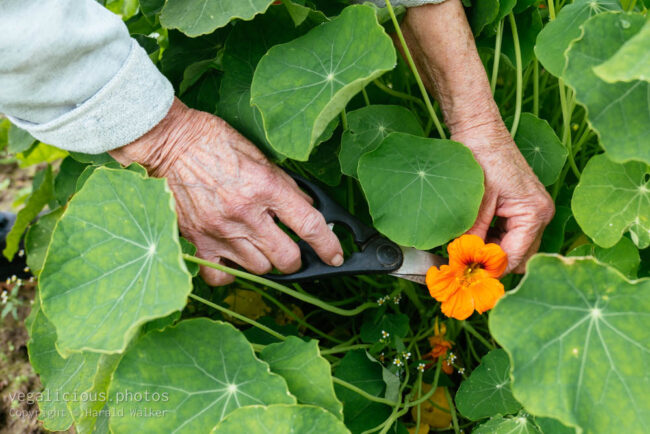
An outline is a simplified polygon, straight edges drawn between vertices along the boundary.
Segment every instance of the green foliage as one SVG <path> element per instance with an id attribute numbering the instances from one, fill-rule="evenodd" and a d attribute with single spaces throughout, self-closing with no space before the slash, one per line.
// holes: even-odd
<path id="1" fill-rule="evenodd" d="M 647 48 L 648 42 L 650 39 L 650 21 L 646 21 L 642 29 L 634 36 L 624 43 L 622 47 L 610 58 L 600 65 L 594 68 L 594 72 L 602 79 L 608 82 L 641 80 L 650 81 L 650 53 Z"/>
<path id="2" fill-rule="evenodd" d="M 569 252 L 566 256 L 592 256 L 602 263 L 609 265 L 624 274 L 627 278 L 632 279 L 637 278 L 637 271 L 641 261 L 638 250 L 632 241 L 626 237 L 622 237 L 618 243 L 609 248 L 604 248 L 590 243 L 579 246 Z"/>
<path id="3" fill-rule="evenodd" d="M 524 415 L 521 415 L 516 417 L 507 417 L 497 416 L 492 418 L 487 422 L 478 426 L 473 432 L 475 434 L 541 434 L 541 432 L 533 422 L 529 418 Z"/>
<path id="4" fill-rule="evenodd" d="M 510 363 L 507 353 L 501 349 L 492 351 L 482 358 L 481 363 L 472 373 L 470 377 L 462 383 L 456 395 L 456 402 L 458 409 L 463 415 L 471 420 L 477 420 L 497 414 L 505 415 L 516 413 L 522 406 L 512 397 L 510 374 Z"/>
<path id="5" fill-rule="evenodd" d="M 59 350 L 65 353 L 86 350 L 114 353 L 123 351 L 140 324 L 183 308 L 190 287 L 190 277 L 182 260 L 175 214 L 171 195 L 164 180 L 146 179 L 134 172 L 100 168 L 92 174 L 81 191 L 75 195 L 56 227 L 41 276 L 41 293 L 42 309 L 57 329 Z M 102 205 L 103 212 L 97 213 L 97 203 Z M 73 305 L 76 315 L 72 316 L 68 313 Z M 94 303 L 98 298 L 105 303 Z"/>
<path id="6" fill-rule="evenodd" d="M 272 372 L 282 376 L 287 382 L 290 392 L 297 398 L 299 403 L 315 405 L 328 411 L 339 419 L 343 419 L 342 405 L 335 395 L 331 377 L 331 366 L 320 354 L 317 342 L 313 340 L 306 342 L 296 337 L 288 337 L 285 342 L 268 345 L 260 354 L 260 358 L 268 363 Z"/>
<path id="7" fill-rule="evenodd" d="M 161 331 L 154 331 L 143 336 L 126 352 L 114 376 L 109 393 L 109 404 L 114 411 L 123 411 L 125 416 L 110 419 L 110 427 L 113 432 L 155 432 L 160 425 L 159 418 L 142 416 L 148 411 L 164 411 L 164 425 L 167 430 L 185 433 L 208 432 L 229 414 L 238 408 L 252 405 L 295 404 L 296 400 L 289 392 L 283 378 L 270 372 L 267 364 L 258 360 L 243 335 L 230 324 L 212 321 L 202 318 L 185 321 Z M 151 398 L 147 401 L 130 398 L 126 391 L 143 396 L 148 393 Z"/>
<path id="8" fill-rule="evenodd" d="M 483 193 L 483 174 L 468 148 L 459 143 L 448 140 L 422 138 L 402 133 L 392 133 L 385 138 L 377 149 L 364 155 L 359 161 L 358 172 L 361 185 L 366 195 L 375 227 L 381 232 L 401 245 L 427 249 L 440 245 L 461 234 L 471 227 L 476 218 Z"/>
<path id="9" fill-rule="evenodd" d="M 622 162 L 633 160 L 643 161 L 650 164 L 650 148 L 647 144 L 647 138 L 650 134 L 650 102 L 648 98 L 650 82 L 637 80 L 629 82 L 606 83 L 593 72 L 594 68 L 616 53 L 623 44 L 639 32 L 645 20 L 641 14 L 604 13 L 593 17 L 584 24 L 582 37 L 572 43 L 567 53 L 568 63 L 564 73 L 567 84 L 576 90 L 576 100 L 585 106 L 589 114 L 590 123 L 599 135 L 600 142 L 613 161 Z"/>
<path id="10" fill-rule="evenodd" d="M 650 424 L 646 401 L 645 383 L 646 373 L 638 367 L 650 364 L 650 342 L 648 333 L 650 305 L 650 280 L 628 281 L 618 272 L 591 259 L 567 258 L 539 254 L 528 263 L 528 273 L 515 292 L 508 294 L 497 304 L 490 317 L 490 330 L 495 338 L 511 356 L 514 366 L 512 372 L 514 397 L 531 413 L 555 417 L 569 426 L 579 426 L 587 432 L 643 432 L 641 428 Z"/>
<path id="11" fill-rule="evenodd" d="M 599 155 L 592 158 L 585 168 L 572 200 L 572 208 L 576 219 L 584 231 L 588 235 L 599 245 L 606 248 L 614 246 L 626 231 L 629 231 L 632 241 L 641 249 L 650 246 L 650 190 L 647 175 L 650 171 L 647 164 L 636 162 L 621 164 L 610 161 L 606 155 Z"/>
<path id="12" fill-rule="evenodd" d="M 254 433 L 261 432 L 272 434 L 315 432 L 326 434 L 344 434 L 349 432 L 340 420 L 335 419 L 332 414 L 318 407 L 303 405 L 282 405 L 278 404 L 264 407 L 259 405 L 243 407 L 234 411 L 212 430 L 212 434 L 238 434 L 244 432 Z"/>
<path id="13" fill-rule="evenodd" d="M 35 141 L 36 139 L 33 137 L 26 131 L 19 128 L 12 124 L 8 131 L 8 152 L 13 153 L 18 153 L 23 152 L 29 149 Z"/>
<path id="14" fill-rule="evenodd" d="M 379 24 L 372 9 L 366 6 L 350 6 L 341 15 L 330 22 L 314 28 L 305 35 L 285 44 L 272 47 L 260 61 L 255 71 L 251 88 L 251 102 L 260 110 L 267 137 L 272 147 L 280 153 L 297 160 L 306 161 L 317 140 L 350 99 L 368 83 L 395 65 L 395 50 L 390 39 Z M 369 51 L 364 47 L 373 47 Z"/>

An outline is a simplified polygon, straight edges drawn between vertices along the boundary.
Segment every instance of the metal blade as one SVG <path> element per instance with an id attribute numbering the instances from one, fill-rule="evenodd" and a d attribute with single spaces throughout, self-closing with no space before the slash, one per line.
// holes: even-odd
<path id="1" fill-rule="evenodd" d="M 426 273 L 431 266 L 438 266 L 445 264 L 449 261 L 444 257 L 410 247 L 401 247 L 404 257 L 402 265 L 399 269 L 392 273 L 389 273 L 393 276 L 416 282 L 420 284 L 425 284 Z"/>

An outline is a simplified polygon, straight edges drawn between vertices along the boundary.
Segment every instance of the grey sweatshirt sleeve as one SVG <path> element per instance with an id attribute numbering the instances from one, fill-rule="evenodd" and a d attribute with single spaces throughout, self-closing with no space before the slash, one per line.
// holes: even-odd
<path id="1" fill-rule="evenodd" d="M 140 137 L 156 125 L 167 113 L 173 101 L 173 88 L 166 78 L 158 71 L 145 52 L 130 36 L 121 19 L 92 0 L 0 0 L 0 111 L 18 126 L 28 131 L 39 140 L 67 150 L 89 153 L 99 153 L 125 145 Z"/>
<path id="2" fill-rule="evenodd" d="M 427 4 L 438 4 L 443 2 L 447 0 L 391 0 L 391 6 L 399 6 L 412 7 L 421 6 Z M 370 1 L 379 7 L 383 7 L 386 5 L 385 0 L 362 0 L 365 1 Z"/>

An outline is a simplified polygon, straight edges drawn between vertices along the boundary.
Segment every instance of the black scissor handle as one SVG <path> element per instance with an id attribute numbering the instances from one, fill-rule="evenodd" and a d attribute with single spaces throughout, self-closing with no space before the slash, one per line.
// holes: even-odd
<path id="1" fill-rule="evenodd" d="M 363 224 L 327 195 L 325 191 L 314 183 L 294 174 L 289 173 L 298 184 L 302 188 L 315 200 L 314 207 L 322 213 L 328 223 L 337 223 L 342 224 L 352 232 L 356 243 L 362 251 L 351 254 L 342 266 L 338 267 L 330 266 L 322 262 L 314 250 L 305 242 L 301 240 L 298 244 L 301 252 L 302 267 L 300 271 L 290 274 L 267 274 L 262 277 L 279 282 L 287 282 L 312 280 L 323 277 L 329 277 L 345 275 L 387 273 L 394 271 L 402 265 L 403 255 L 399 246 L 381 235 L 374 229 Z"/>

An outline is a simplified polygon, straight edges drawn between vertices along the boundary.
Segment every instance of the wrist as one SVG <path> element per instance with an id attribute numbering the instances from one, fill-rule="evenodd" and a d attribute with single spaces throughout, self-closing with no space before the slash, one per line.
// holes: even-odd
<path id="1" fill-rule="evenodd" d="M 183 143 L 187 141 L 181 140 L 185 134 L 184 130 L 188 124 L 189 117 L 192 111 L 183 103 L 178 98 L 174 98 L 174 101 L 167 114 L 155 127 L 136 140 L 122 147 L 109 151 L 110 155 L 124 166 L 135 162 L 141 164 L 153 176 L 163 176 L 167 169 L 173 162 L 170 156 L 182 152 Z"/>

